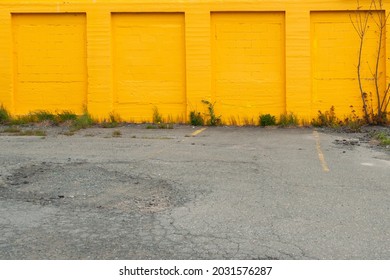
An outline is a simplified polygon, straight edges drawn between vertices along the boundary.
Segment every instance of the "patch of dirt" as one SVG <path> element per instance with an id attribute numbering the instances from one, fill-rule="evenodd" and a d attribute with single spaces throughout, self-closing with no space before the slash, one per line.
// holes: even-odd
<path id="1" fill-rule="evenodd" d="M 379 141 L 374 137 L 379 133 L 384 133 L 390 137 L 390 126 L 363 126 L 359 132 L 351 132 L 347 127 L 331 128 L 319 128 L 319 130 L 328 133 L 336 134 L 339 138 L 334 141 L 333 143 L 343 148 L 347 148 L 352 149 L 357 146 L 366 145 L 373 148 L 390 153 L 390 147 L 381 146 Z"/>
<path id="2" fill-rule="evenodd" d="M 62 164 L 42 162 L 43 163 L 26 165 L 15 170 L 3 180 L 3 185 L 0 189 L 0 198 L 19 200 L 44 205 L 52 205 L 60 207 L 66 206 L 79 208 L 83 207 L 116 210 L 126 212 L 157 213 L 171 208 L 184 202 L 186 198 L 184 193 L 176 189 L 166 181 L 158 179 L 130 175 L 115 171 L 110 171 L 101 166 L 82 162 Z"/>

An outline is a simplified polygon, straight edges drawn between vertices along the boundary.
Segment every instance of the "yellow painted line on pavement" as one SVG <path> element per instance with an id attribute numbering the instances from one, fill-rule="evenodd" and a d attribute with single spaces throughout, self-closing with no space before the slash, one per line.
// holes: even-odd
<path id="1" fill-rule="evenodd" d="M 201 128 L 201 129 L 194 131 L 191 135 L 191 136 L 195 136 L 199 134 L 208 128 Z"/>
<path id="2" fill-rule="evenodd" d="M 320 139 L 319 135 L 317 131 L 313 131 L 313 134 L 316 140 L 316 147 L 319 159 L 324 172 L 328 172 L 330 171 L 328 166 L 325 160 L 324 154 L 323 153 L 321 149 L 320 143 Z"/>

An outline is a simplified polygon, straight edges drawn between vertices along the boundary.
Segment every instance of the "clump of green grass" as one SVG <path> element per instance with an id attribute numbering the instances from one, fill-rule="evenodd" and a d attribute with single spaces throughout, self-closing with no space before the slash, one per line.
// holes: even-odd
<path id="1" fill-rule="evenodd" d="M 101 124 L 102 127 L 105 128 L 112 128 L 116 127 L 120 124 L 122 120 L 121 120 L 120 116 L 112 112 L 112 113 L 109 114 L 109 118 L 107 120 L 105 119 Z"/>
<path id="2" fill-rule="evenodd" d="M 5 124 L 10 122 L 11 120 L 11 116 L 6 108 L 2 105 L 0 107 L 0 124 Z"/>
<path id="3" fill-rule="evenodd" d="M 380 141 L 380 145 L 385 146 L 389 146 L 390 144 L 390 136 L 389 136 L 384 132 L 380 132 L 376 133 L 374 137 L 378 140 Z"/>
<path id="4" fill-rule="evenodd" d="M 48 122 L 51 124 L 57 125 L 59 122 L 56 115 L 47 111 L 41 110 L 39 111 L 30 112 L 29 114 L 25 115 L 18 116 L 12 119 L 11 124 L 14 125 L 24 125 L 33 123 L 37 123 Z"/>
<path id="5" fill-rule="evenodd" d="M 282 127 L 297 126 L 299 125 L 299 120 L 297 116 L 294 113 L 290 112 L 292 113 L 285 114 L 281 114 L 280 117 L 278 124 Z"/>
<path id="6" fill-rule="evenodd" d="M 172 118 L 168 117 L 168 123 L 164 122 L 164 120 L 157 107 L 154 107 L 153 110 L 153 114 L 152 118 L 153 120 L 153 124 L 150 124 L 146 126 L 146 129 L 172 129 L 174 128 L 173 123 L 170 123 L 171 119 Z"/>
<path id="7" fill-rule="evenodd" d="M 161 114 L 160 115 L 159 111 L 157 107 L 154 107 L 153 110 L 153 122 L 154 124 L 158 124 L 163 123 L 163 118 Z"/>
<path id="8" fill-rule="evenodd" d="M 41 110 L 42 111 L 37 111 L 30 113 L 31 121 L 32 122 L 36 123 L 40 123 L 46 121 L 47 121 L 53 124 L 57 124 L 58 123 L 55 115 L 54 114 L 47 111 Z"/>
<path id="9" fill-rule="evenodd" d="M 70 111 L 63 111 L 59 113 L 57 113 L 56 118 L 58 122 L 58 123 L 73 122 L 77 120 L 78 116 L 74 113 Z"/>
<path id="10" fill-rule="evenodd" d="M 30 115 L 21 115 L 23 116 L 19 116 L 13 117 L 10 123 L 12 125 L 23 125 L 28 124 L 33 122 Z"/>
<path id="11" fill-rule="evenodd" d="M 194 126 L 203 126 L 204 124 L 204 119 L 201 114 L 200 112 L 191 111 L 190 114 L 190 124 Z"/>
<path id="12" fill-rule="evenodd" d="M 359 132 L 361 131 L 361 127 L 365 124 L 365 121 L 358 116 L 357 115 L 352 105 L 350 106 L 351 110 L 351 114 L 347 117 L 344 119 L 343 124 L 349 131 L 354 132 Z"/>
<path id="13" fill-rule="evenodd" d="M 74 130 L 86 129 L 96 123 L 95 122 L 92 117 L 88 112 L 89 111 L 84 111 L 84 113 L 75 120 L 74 121 L 72 127 L 73 131 Z"/>
<path id="14" fill-rule="evenodd" d="M 35 111 L 28 113 L 30 114 L 18 116 L 12 119 L 11 124 L 16 125 L 23 125 L 27 124 L 36 123 L 48 122 L 53 125 L 58 125 L 61 123 L 69 122 L 73 122 L 77 120 L 77 115 L 74 113 L 70 111 L 63 111 L 59 113 L 55 114 L 48 111 L 42 110 L 38 110 L 40 111 Z"/>
<path id="15" fill-rule="evenodd" d="M 270 114 L 261 114 L 259 117 L 259 122 L 260 126 L 264 127 L 267 126 L 272 126 L 276 125 L 276 117 Z"/>

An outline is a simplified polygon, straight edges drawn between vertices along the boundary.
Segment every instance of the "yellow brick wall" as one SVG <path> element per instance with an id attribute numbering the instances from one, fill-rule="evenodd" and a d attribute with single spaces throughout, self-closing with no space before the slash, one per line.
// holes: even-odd
<path id="1" fill-rule="evenodd" d="M 150 118 L 152 107 L 156 107 L 162 115 L 179 122 L 185 120 L 186 110 L 185 83 L 185 50 L 184 13 L 114 13 L 112 17 L 112 50 L 114 85 L 113 89 L 114 95 L 114 111 L 125 119 L 137 122 L 141 122 Z"/>
<path id="2" fill-rule="evenodd" d="M 153 108 L 157 108 L 165 118 L 179 122 L 188 120 L 188 115 L 191 110 L 206 112 L 202 99 L 215 102 L 216 115 L 221 115 L 225 123 L 246 123 L 257 119 L 259 114 L 279 114 L 292 112 L 309 121 L 320 110 L 324 111 L 333 106 L 340 117 L 350 114 L 352 105 L 359 113 L 362 107 L 356 73 L 358 38 L 350 19 L 357 7 L 356 1 L 344 0 L 317 1 L 313 0 L 294 1 L 290 0 L 267 1 L 263 0 L 201 0 L 195 1 L 173 0 L 115 0 L 72 0 L 64 2 L 45 0 L 1 0 L 0 5 L 0 102 L 14 114 L 24 114 L 36 110 L 62 111 L 70 110 L 80 114 L 85 107 L 94 116 L 103 120 L 113 111 L 126 120 L 140 122 L 152 120 Z M 372 74 L 377 43 L 375 22 L 369 21 L 370 29 L 366 39 L 362 71 L 364 84 L 368 91 L 373 91 Z M 388 81 L 386 70 L 389 64 L 387 44 L 383 46 L 379 69 L 381 74 L 379 85 L 383 91 Z M 360 14 L 369 8 L 370 1 L 361 0 Z M 384 9 L 389 6 L 389 1 L 384 1 Z"/>
<path id="3" fill-rule="evenodd" d="M 52 111 L 61 108 L 79 113 L 86 102 L 87 73 L 86 68 L 86 36 L 85 27 L 86 19 L 85 14 L 68 13 L 64 14 L 19 14 L 12 14 L 13 48 L 13 67 L 14 89 L 13 93 L 15 114 L 26 114 L 35 109 L 43 109 Z"/>
<path id="4" fill-rule="evenodd" d="M 267 113 L 279 115 L 285 111 L 285 64 L 284 55 L 285 51 L 284 30 L 284 12 L 218 12 L 211 14 L 211 26 L 212 93 L 212 99 L 224 123 L 252 123 L 256 121 L 260 113 Z"/>

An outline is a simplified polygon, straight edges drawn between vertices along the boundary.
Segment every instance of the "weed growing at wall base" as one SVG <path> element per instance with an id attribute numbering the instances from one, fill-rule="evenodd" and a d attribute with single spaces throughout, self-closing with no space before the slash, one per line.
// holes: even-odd
<path id="1" fill-rule="evenodd" d="M 215 113 L 215 107 L 214 109 L 215 102 L 213 103 L 207 100 L 201 100 L 201 102 L 207 106 L 208 112 L 208 116 L 207 125 L 211 126 L 215 126 L 220 125 L 222 124 L 221 119 L 221 114 L 220 116 L 216 116 Z"/>
<path id="2" fill-rule="evenodd" d="M 70 111 L 63 111 L 59 113 L 57 113 L 57 119 L 59 123 L 72 122 L 76 120 L 77 120 L 78 116 L 74 113 Z"/>
<path id="3" fill-rule="evenodd" d="M 174 128 L 173 123 L 170 122 L 172 118 L 168 117 L 168 122 L 170 123 L 165 123 L 162 116 L 159 112 L 158 108 L 154 106 L 153 110 L 153 114 L 152 118 L 153 120 L 153 124 L 150 124 L 146 126 L 146 129 L 172 129 Z"/>
<path id="4" fill-rule="evenodd" d="M 390 136 L 389 136 L 384 132 L 377 132 L 379 133 L 375 134 L 374 138 L 375 138 L 380 141 L 380 145 L 385 146 L 389 146 L 390 144 Z"/>
<path id="5" fill-rule="evenodd" d="M 259 125 L 263 127 L 268 126 L 272 126 L 276 125 L 276 117 L 272 115 L 268 114 L 261 114 L 259 118 Z"/>
<path id="6" fill-rule="evenodd" d="M 79 116 L 73 123 L 72 128 L 72 130 L 78 130 L 87 128 L 93 125 L 95 122 L 90 114 L 86 111 L 84 111 L 83 115 Z"/>
<path id="7" fill-rule="evenodd" d="M 203 126 L 204 124 L 204 120 L 200 112 L 191 111 L 190 114 L 190 124 L 194 126 Z"/>
<path id="8" fill-rule="evenodd" d="M 280 117 L 278 124 L 279 126 L 284 127 L 293 126 L 297 126 L 299 125 L 299 121 L 297 116 L 293 113 L 292 112 L 288 114 L 281 114 Z"/>
<path id="9" fill-rule="evenodd" d="M 2 105 L 0 107 L 0 124 L 7 123 L 11 120 L 11 117 L 9 113 L 6 108 Z"/>
<path id="10" fill-rule="evenodd" d="M 153 122 L 154 124 L 158 124 L 163 123 L 163 118 L 161 114 L 160 115 L 159 111 L 157 107 L 154 107 L 153 110 Z"/>
<path id="11" fill-rule="evenodd" d="M 101 124 L 102 127 L 105 128 L 113 128 L 118 126 L 122 121 L 119 115 L 116 114 L 112 112 L 109 114 L 109 118 L 106 120 L 105 118 Z"/>
<path id="12" fill-rule="evenodd" d="M 352 105 L 350 106 L 351 110 L 351 114 L 347 117 L 344 119 L 343 124 L 350 132 L 360 132 L 361 128 L 365 123 L 365 121 L 358 116 L 357 115 Z"/>
<path id="13" fill-rule="evenodd" d="M 311 124 L 316 127 L 338 127 L 342 123 L 337 117 L 335 113 L 335 109 L 334 106 L 331 106 L 330 110 L 323 113 L 323 112 L 319 110 L 317 118 L 313 118 Z"/>

